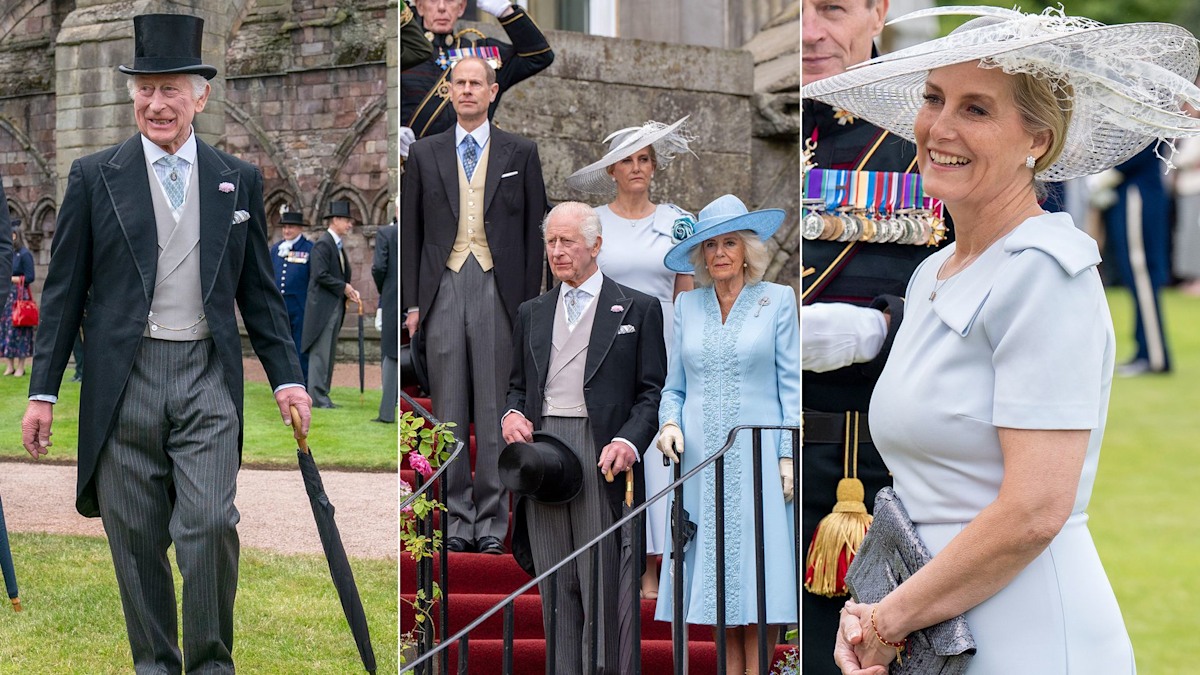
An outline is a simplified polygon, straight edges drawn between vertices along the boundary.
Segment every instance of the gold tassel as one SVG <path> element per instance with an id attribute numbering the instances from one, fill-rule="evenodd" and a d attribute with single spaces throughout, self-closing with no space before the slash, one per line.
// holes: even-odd
<path id="1" fill-rule="evenodd" d="M 872 519 L 865 506 L 865 489 L 861 481 L 857 479 L 858 419 L 859 413 L 854 412 L 853 439 L 851 444 L 851 413 L 847 412 L 846 417 L 844 468 L 844 478 L 839 481 L 837 492 L 837 502 L 831 513 L 820 521 L 814 533 L 806 558 L 805 588 L 810 592 L 827 597 L 838 597 L 846 594 L 845 572 L 861 544 Z M 853 447 L 853 475 L 851 475 L 851 447 Z"/>

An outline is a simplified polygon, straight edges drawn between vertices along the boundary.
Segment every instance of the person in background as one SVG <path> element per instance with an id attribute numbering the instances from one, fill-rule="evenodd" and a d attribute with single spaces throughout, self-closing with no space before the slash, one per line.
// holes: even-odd
<path id="1" fill-rule="evenodd" d="M 1177 169 L 1166 176 L 1175 199 L 1176 215 L 1172 268 L 1175 276 L 1181 280 L 1180 291 L 1186 295 L 1200 296 L 1200 139 L 1186 138 L 1177 142 L 1179 153 L 1172 159 Z M 1200 117 L 1200 109 L 1189 105 L 1184 110 L 1191 116 Z"/>
<path id="2" fill-rule="evenodd" d="M 610 202 L 595 209 L 604 230 L 604 244 L 596 261 L 604 275 L 623 285 L 649 293 L 659 299 L 664 315 L 664 336 L 668 351 L 673 345 L 673 300 L 679 293 L 693 289 L 692 274 L 674 272 L 663 265 L 663 258 L 674 244 L 673 229 L 676 219 L 692 216 L 671 203 L 654 204 L 650 195 L 655 174 L 668 166 L 677 153 L 688 152 L 689 138 L 681 131 L 686 117 L 670 125 L 650 121 L 643 125 L 614 132 L 604 140 L 610 143 L 609 151 L 598 161 L 577 171 L 567 179 L 567 185 L 573 189 L 610 198 Z M 650 599 L 658 597 L 658 558 L 663 552 L 668 532 L 667 499 L 659 501 L 648 510 L 646 522 L 647 546 L 647 565 L 642 580 L 643 597 Z M 656 494 L 671 482 L 671 470 L 660 461 L 641 462 L 648 495 Z M 638 448 L 643 454 L 647 448 Z"/>
<path id="3" fill-rule="evenodd" d="M 300 350 L 309 281 L 309 257 L 314 244 L 302 235 L 306 226 L 302 213 L 288 210 L 282 213 L 279 222 L 283 239 L 271 247 L 271 257 L 276 285 L 283 297 L 288 313 L 292 337 L 299 355 L 302 371 L 306 380 L 308 375 L 308 354 Z"/>
<path id="4" fill-rule="evenodd" d="M 20 228 L 21 220 L 15 220 L 11 235 L 13 249 L 12 260 L 11 288 L 0 321 L 0 354 L 5 360 L 6 366 L 4 374 L 22 377 L 25 373 L 25 360 L 33 354 L 34 326 L 13 326 L 13 303 L 35 282 L 35 269 L 32 253 L 26 246 Z"/>
<path id="5" fill-rule="evenodd" d="M 425 37 L 420 19 L 416 15 L 406 0 L 401 3 L 400 22 L 400 47 L 401 71 L 406 70 L 427 60 L 432 54 L 433 49 L 429 39 Z"/>
<path id="6" fill-rule="evenodd" d="M 795 292 L 791 288 L 762 280 L 770 259 L 765 244 L 785 219 L 781 209 L 748 210 L 736 196 L 726 194 L 707 205 L 668 254 L 663 264 L 677 273 L 694 272 L 698 288 L 675 298 L 673 342 L 660 408 L 657 448 L 687 473 L 723 447 L 732 428 L 741 425 L 800 425 L 800 339 Z M 753 475 L 751 435 L 742 432 L 724 458 L 724 529 L 727 672 L 759 674 L 757 654 L 761 646 L 773 655 L 779 625 L 797 623 L 794 522 L 788 504 L 794 493 L 792 435 L 776 431 L 763 431 L 761 475 Z M 684 550 L 684 579 L 674 578 L 671 565 L 664 565 L 656 613 L 657 621 L 673 620 L 672 584 L 682 584 L 685 593 L 682 614 L 688 624 L 717 625 L 715 484 L 715 467 L 711 465 L 702 472 L 703 480 L 684 490 L 684 510 L 698 521 L 694 543 Z M 765 567 L 768 645 L 758 644 L 756 563 Z M 764 528 L 763 559 L 756 562 L 754 538 L 754 483 L 761 481 Z"/>
<path id="7" fill-rule="evenodd" d="M 315 408 L 337 408 L 329 396 L 336 359 L 337 337 L 345 317 L 347 302 L 360 302 L 359 292 L 350 284 L 352 278 L 350 261 L 344 249 L 344 239 L 356 224 L 349 201 L 331 201 L 324 219 L 329 223 L 326 231 L 313 246 L 309 255 L 309 285 L 301 345 L 310 358 L 310 369 L 307 379 L 308 387 Z"/>
<path id="8" fill-rule="evenodd" d="M 399 377 L 398 348 L 398 307 L 399 303 L 398 290 L 398 223 L 394 220 L 388 225 L 380 228 L 377 232 L 372 270 L 372 276 L 379 294 L 379 301 L 382 317 L 381 339 L 382 367 L 382 396 L 378 416 L 373 420 L 382 423 L 394 423 L 398 398 Z"/>

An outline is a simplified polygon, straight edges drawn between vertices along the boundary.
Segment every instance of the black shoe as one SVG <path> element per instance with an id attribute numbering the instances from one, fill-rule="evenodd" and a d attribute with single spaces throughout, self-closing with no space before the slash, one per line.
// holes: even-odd
<path id="1" fill-rule="evenodd" d="M 373 422 L 387 424 L 395 424 L 394 420 L 387 420 L 377 417 L 370 420 Z"/>
<path id="2" fill-rule="evenodd" d="M 314 402 L 312 405 L 313 408 L 332 409 L 340 407 L 330 401 L 324 403 Z"/>
<path id="3" fill-rule="evenodd" d="M 455 552 L 474 552 L 475 548 L 472 542 L 460 537 L 449 537 L 446 542 L 446 547 L 448 551 Z"/>
<path id="4" fill-rule="evenodd" d="M 81 373 L 77 373 L 71 378 L 70 382 L 78 383 L 82 382 L 82 375 Z"/>
<path id="5" fill-rule="evenodd" d="M 505 548 L 501 540 L 493 536 L 485 536 L 476 541 L 476 548 L 480 553 L 496 555 L 500 555 L 506 552 Z"/>
<path id="6" fill-rule="evenodd" d="M 1116 366 L 1116 374 L 1120 377 L 1134 377 L 1149 374 L 1165 374 L 1170 372 L 1168 368 L 1156 369 L 1152 367 L 1148 360 L 1144 359 L 1136 359 L 1126 363 Z"/>

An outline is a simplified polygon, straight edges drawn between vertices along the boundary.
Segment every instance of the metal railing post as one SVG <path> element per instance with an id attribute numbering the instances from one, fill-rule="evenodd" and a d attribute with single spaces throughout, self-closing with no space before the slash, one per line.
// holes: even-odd
<path id="1" fill-rule="evenodd" d="M 671 519 L 672 526 L 672 590 L 673 608 L 672 631 L 674 675 L 684 675 L 686 655 L 686 631 L 683 608 L 684 596 L 683 582 L 684 576 L 684 552 L 685 544 L 682 525 L 684 521 L 683 508 L 683 486 L 681 478 L 682 468 L 678 461 L 674 466 L 673 472 L 675 487 L 672 507 L 673 515 Z"/>
<path id="2" fill-rule="evenodd" d="M 717 601 L 715 635 L 717 654 L 717 675 L 726 675 L 727 667 L 726 660 L 727 656 L 726 629 L 727 617 L 726 594 L 725 521 L 725 510 L 724 506 L 725 490 L 724 456 L 720 456 L 715 463 L 715 477 L 714 512 L 716 524 L 715 533 L 715 551 L 716 571 L 715 588 Z"/>
<path id="3" fill-rule="evenodd" d="M 512 675 L 513 671 L 514 610 L 515 600 L 506 604 L 504 609 L 503 648 L 503 675 Z"/>
<path id="4" fill-rule="evenodd" d="M 755 553 L 756 557 L 755 571 L 756 577 L 757 605 L 758 660 L 760 673 L 768 673 L 770 664 L 767 652 L 767 639 L 768 629 L 766 611 L 765 550 L 764 517 L 762 504 L 763 486 L 763 459 L 761 455 L 761 429 L 756 428 L 752 430 L 752 462 L 754 478 L 753 483 Z"/>

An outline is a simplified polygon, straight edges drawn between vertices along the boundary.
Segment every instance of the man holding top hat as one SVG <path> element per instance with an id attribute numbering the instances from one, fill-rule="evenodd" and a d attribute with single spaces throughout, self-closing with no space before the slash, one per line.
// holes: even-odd
<path id="1" fill-rule="evenodd" d="M 514 556 L 528 572 L 544 572 L 617 521 L 626 490 L 625 471 L 639 461 L 637 448 L 648 448 L 658 429 L 658 409 L 666 368 L 663 316 L 658 299 L 616 283 L 599 272 L 596 260 L 602 244 L 600 219 L 589 205 L 567 201 L 553 208 L 543 225 L 547 258 L 559 285 L 539 297 L 520 304 L 514 330 L 512 372 L 502 427 L 506 448 L 500 462 L 501 477 L 519 497 L 513 540 Z M 556 661 L 552 672 L 587 672 L 593 664 L 603 673 L 618 673 L 617 607 L 618 541 L 605 541 L 600 550 L 600 588 L 592 588 L 591 555 L 582 555 L 539 589 L 543 598 L 550 598 L 550 584 L 557 584 L 556 605 L 542 605 L 547 631 L 556 612 Z M 538 456 L 519 445 L 534 442 L 540 431 L 561 439 L 583 470 L 579 495 L 552 495 L 512 477 L 541 471 Z M 598 664 L 589 663 L 592 621 L 598 622 Z M 634 503 L 645 500 L 643 472 L 634 470 Z M 592 594 L 598 594 L 599 616 L 590 616 Z M 569 483 L 570 474 L 560 472 L 549 483 Z M 632 557 L 644 563 L 644 553 Z M 606 474 L 619 478 L 606 483 Z"/>
<path id="2" fill-rule="evenodd" d="M 351 284 L 351 269 L 349 259 L 344 249 L 344 237 L 348 235 L 355 223 L 348 201 L 332 201 L 324 218 L 329 224 L 327 230 L 313 246 L 310 255 L 310 276 L 301 347 L 311 361 L 307 378 L 308 388 L 313 398 L 313 406 L 319 408 L 336 408 L 329 397 L 337 345 L 337 336 L 344 319 L 347 302 L 359 302 L 360 296 Z"/>
<path id="3" fill-rule="evenodd" d="M 276 285 L 283 296 L 288 313 L 292 338 L 299 356 L 302 371 L 306 381 L 308 372 L 308 355 L 301 351 L 301 341 L 309 278 L 309 256 L 314 244 L 302 235 L 306 224 L 300 212 L 291 210 L 282 212 L 279 223 L 282 231 L 283 239 L 271 247 L 271 257 Z"/>
<path id="4" fill-rule="evenodd" d="M 238 512 L 234 503 L 242 437 L 243 370 L 235 304 L 271 383 L 285 424 L 294 405 L 307 432 L 310 402 L 289 332 L 286 308 L 271 276 L 261 174 L 256 167 L 219 151 L 196 137 L 191 121 L 205 106 L 216 69 L 200 61 L 203 20 L 188 15 L 142 15 L 134 18 L 135 56 L 132 67 L 119 67 L 127 76 L 139 134 L 113 147 L 73 162 L 59 215 L 45 287 L 22 441 L 33 457 L 45 454 L 50 443 L 53 404 L 80 324 L 84 324 L 88 374 L 80 392 L 77 509 L 82 515 L 102 518 L 112 554 L 136 673 L 233 672 L 233 607 L 238 575 Z M 178 648 L 177 605 L 167 550 L 173 543 L 183 583 L 183 649 Z"/>

